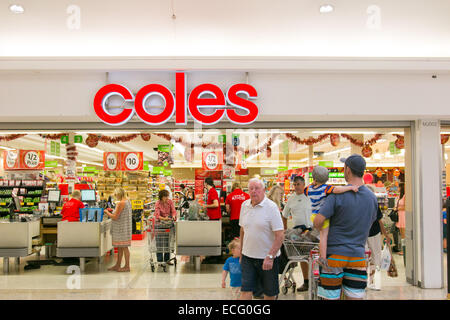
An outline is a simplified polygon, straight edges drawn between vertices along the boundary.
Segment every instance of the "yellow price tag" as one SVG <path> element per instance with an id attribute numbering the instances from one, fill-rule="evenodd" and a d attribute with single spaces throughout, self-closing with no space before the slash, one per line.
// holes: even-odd
<path id="1" fill-rule="evenodd" d="M 0 205 L 7 205 L 5 204 L 7 203 L 4 202 L 0 203 Z"/>
<path id="2" fill-rule="evenodd" d="M 136 223 L 136 230 L 140 231 L 141 229 L 141 223 L 139 222 L 140 223 Z"/>

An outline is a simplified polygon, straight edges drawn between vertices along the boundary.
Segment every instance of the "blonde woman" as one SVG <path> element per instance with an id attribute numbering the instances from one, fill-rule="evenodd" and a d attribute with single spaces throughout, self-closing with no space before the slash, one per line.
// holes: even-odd
<path id="1" fill-rule="evenodd" d="M 130 272 L 130 253 L 128 248 L 131 244 L 132 234 L 132 211 L 131 202 L 126 198 L 124 189 L 119 187 L 114 190 L 114 198 L 116 202 L 116 207 L 113 213 L 106 211 L 106 213 L 112 220 L 112 245 L 118 248 L 118 256 L 116 264 L 112 267 L 108 269 L 109 271 L 126 272 Z M 125 256 L 125 266 L 121 268 L 122 257 Z"/>
<path id="2" fill-rule="evenodd" d="M 281 213 L 285 204 L 282 203 L 283 191 L 282 187 L 278 185 L 274 185 L 270 190 L 267 197 L 271 200 L 276 203 L 280 211 Z"/>

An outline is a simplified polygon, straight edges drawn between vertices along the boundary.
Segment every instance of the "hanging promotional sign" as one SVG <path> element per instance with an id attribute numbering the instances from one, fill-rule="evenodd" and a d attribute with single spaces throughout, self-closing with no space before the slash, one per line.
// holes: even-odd
<path id="1" fill-rule="evenodd" d="M 134 171 L 143 170 L 144 163 L 143 158 L 143 152 L 104 152 L 103 161 L 104 171 Z"/>
<path id="2" fill-rule="evenodd" d="M 3 152 L 4 166 L 4 170 L 41 170 L 45 168 L 45 150 L 9 150 Z"/>
<path id="3" fill-rule="evenodd" d="M 19 151 L 17 150 L 9 150 L 7 151 L 3 151 L 4 170 L 14 170 L 19 169 Z"/>
<path id="4" fill-rule="evenodd" d="M 143 152 L 123 152 L 121 156 L 122 156 L 122 162 L 121 160 L 122 166 L 122 171 L 134 171 L 143 170 Z"/>
<path id="5" fill-rule="evenodd" d="M 125 86 L 117 84 L 109 84 L 103 87 L 96 93 L 93 104 L 96 115 L 106 124 L 116 126 L 125 124 L 135 115 L 145 123 L 151 125 L 162 125 L 171 119 L 174 114 L 176 125 L 186 125 L 188 113 L 196 122 L 206 125 L 212 125 L 218 123 L 225 115 L 232 123 L 240 125 L 253 123 L 257 118 L 259 113 L 258 107 L 251 100 L 256 99 L 258 95 L 256 89 L 251 85 L 242 83 L 233 85 L 224 93 L 217 85 L 206 83 L 195 87 L 188 96 L 187 89 L 186 74 L 182 72 L 177 72 L 175 82 L 175 94 L 166 87 L 159 84 L 150 84 L 143 87 L 137 92 L 136 96 Z M 113 96 L 119 96 L 129 103 L 133 102 L 134 106 L 124 106 L 121 112 L 113 115 L 107 111 L 107 100 Z M 165 104 L 163 111 L 159 114 L 150 114 L 146 109 L 146 103 L 151 96 L 157 96 L 163 99 Z M 205 114 L 200 111 L 203 107 L 216 109 L 212 114 Z M 231 106 L 246 112 L 237 113 Z M 213 97 L 203 97 L 207 94 Z M 241 97 L 243 94 L 245 99 Z"/>
<path id="6" fill-rule="evenodd" d="M 103 161 L 103 166 L 105 171 L 116 171 L 120 170 L 119 157 L 119 153 L 117 152 L 104 152 Z"/>
<path id="7" fill-rule="evenodd" d="M 221 171 L 223 167 L 223 156 L 222 152 L 210 151 L 212 152 L 203 152 L 202 155 L 202 168 L 203 170 L 214 171 Z"/>

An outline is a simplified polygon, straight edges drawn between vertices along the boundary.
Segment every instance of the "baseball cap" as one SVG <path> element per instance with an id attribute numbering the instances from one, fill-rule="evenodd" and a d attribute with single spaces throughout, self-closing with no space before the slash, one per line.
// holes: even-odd
<path id="1" fill-rule="evenodd" d="M 346 158 L 342 158 L 339 160 L 345 164 L 345 165 L 349 167 L 354 171 L 358 173 L 363 174 L 366 168 L 366 162 L 362 156 L 357 154 L 354 154 Z"/>

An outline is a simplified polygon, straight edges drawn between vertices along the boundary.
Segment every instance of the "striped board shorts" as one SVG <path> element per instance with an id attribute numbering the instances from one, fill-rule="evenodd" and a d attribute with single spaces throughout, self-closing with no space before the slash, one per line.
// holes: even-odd
<path id="1" fill-rule="evenodd" d="M 320 267 L 320 277 L 318 289 L 318 296 L 330 300 L 339 300 L 343 289 L 346 297 L 362 299 L 365 297 L 365 291 L 367 284 L 367 278 L 366 259 L 363 257 L 350 257 L 339 255 L 328 255 L 327 258 L 328 267 L 327 269 Z"/>

